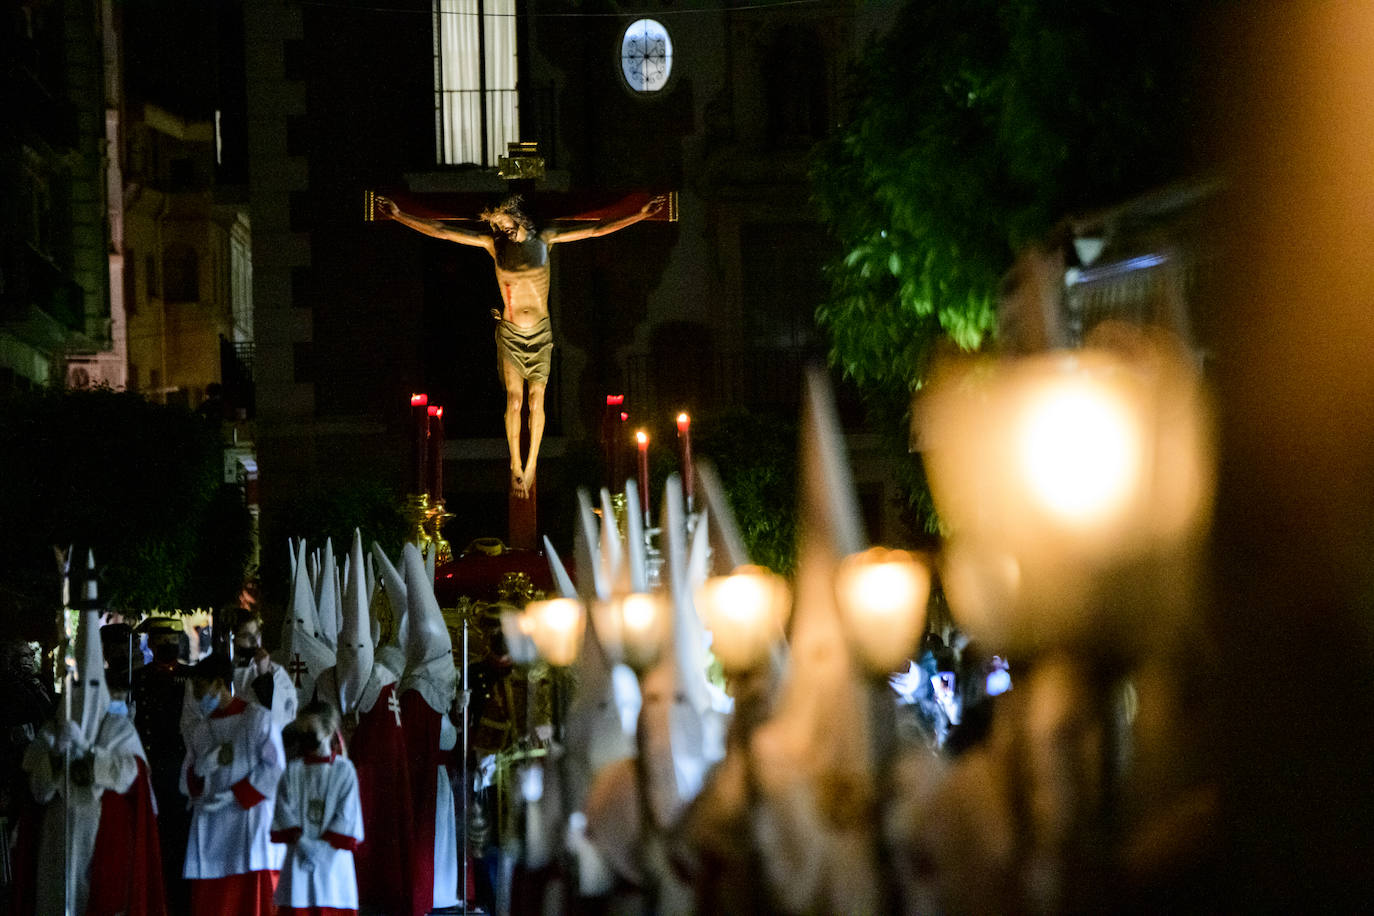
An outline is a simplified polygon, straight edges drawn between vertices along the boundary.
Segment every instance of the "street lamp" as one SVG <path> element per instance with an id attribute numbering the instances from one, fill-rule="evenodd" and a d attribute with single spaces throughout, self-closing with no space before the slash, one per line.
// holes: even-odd
<path id="1" fill-rule="evenodd" d="M 730 575 L 708 579 L 698 591 L 697 602 L 707 626 L 713 633 L 712 651 L 727 671 L 737 673 L 752 670 L 764 660 L 773 645 L 780 640 L 790 601 L 789 587 L 782 578 L 763 567 L 747 565 L 738 568 Z"/>
<path id="2" fill-rule="evenodd" d="M 836 595 L 846 633 L 852 648 L 872 674 L 885 675 L 895 670 L 911 656 L 924 629 L 931 577 L 927 565 L 909 552 L 875 547 L 845 558 L 836 574 Z"/>

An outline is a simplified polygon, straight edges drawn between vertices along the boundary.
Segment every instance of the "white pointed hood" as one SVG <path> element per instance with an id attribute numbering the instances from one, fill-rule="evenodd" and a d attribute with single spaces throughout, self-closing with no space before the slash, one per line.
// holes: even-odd
<path id="1" fill-rule="evenodd" d="M 718 539 L 717 549 L 721 555 L 713 564 L 714 573 L 718 575 L 728 574 L 740 566 L 751 563 L 732 510 L 719 477 L 712 463 L 705 459 L 698 459 L 694 466 L 696 472 L 698 488 L 702 495 L 706 511 L 710 512 L 714 525 L 713 529 Z"/>
<path id="2" fill-rule="evenodd" d="M 625 559 L 624 543 L 620 535 L 609 491 L 603 487 L 600 491 L 601 518 L 600 531 L 601 531 L 600 552 L 603 571 L 603 580 L 613 592 L 625 591 Z"/>
<path id="3" fill-rule="evenodd" d="M 648 788 L 648 802 L 656 824 L 665 828 L 675 822 L 683 807 L 700 792 L 710 766 L 724 755 L 725 718 L 712 707 L 710 687 L 705 675 L 704 631 L 696 615 L 687 577 L 686 520 L 680 479 L 674 474 L 666 481 L 663 506 L 663 530 L 666 543 L 665 586 L 672 619 L 659 664 L 645 676 L 643 706 L 640 717 L 640 739 Z"/>
<path id="4" fill-rule="evenodd" d="M 670 632 L 671 652 L 664 652 L 664 659 L 674 666 L 677 687 L 696 711 L 702 712 L 711 706 L 706 675 L 705 629 L 695 608 L 692 584 L 689 578 L 687 543 L 687 519 L 682 494 L 682 482 L 675 472 L 666 480 L 664 497 L 665 537 L 667 544 L 666 583 L 673 611 Z"/>
<path id="5" fill-rule="evenodd" d="M 273 657 L 286 671 L 296 689 L 302 706 L 313 697 L 314 685 L 321 672 L 335 664 L 335 652 L 318 637 L 319 622 L 307 564 L 306 545 L 302 539 L 298 548 L 297 574 L 290 604 L 287 610 L 282 644 Z"/>
<path id="6" fill-rule="evenodd" d="M 579 597 L 575 586 L 554 546 L 547 536 L 543 536 L 543 540 L 551 574 L 560 597 L 574 599 Z"/>
<path id="7" fill-rule="evenodd" d="M 348 573 L 344 583 L 342 607 L 343 625 L 338 637 L 337 656 L 337 676 L 341 711 L 346 715 L 356 709 L 363 691 L 372 673 L 374 652 L 368 608 L 370 594 L 367 589 L 361 534 L 356 529 L 346 569 Z"/>
<path id="8" fill-rule="evenodd" d="M 370 614 L 373 622 L 374 644 L 374 659 L 399 676 L 406 667 L 405 651 L 408 617 L 408 599 L 404 577 L 391 562 L 379 545 L 374 541 L 371 555 L 376 561 L 378 573 L 377 589 L 374 593 Z M 384 628 L 382 621 L 384 614 L 389 622 Z M 383 640 L 383 631 L 389 635 Z"/>
<path id="9" fill-rule="evenodd" d="M 284 647 L 288 642 L 297 623 L 295 618 L 300 604 L 297 598 L 297 591 L 300 586 L 302 578 L 308 579 L 308 571 L 305 564 L 305 543 L 303 539 L 298 542 L 292 537 L 289 542 L 292 555 L 291 562 L 290 598 L 283 618 L 281 634 L 278 645 Z M 313 594 L 311 604 L 313 608 Z M 315 632 L 312 625 L 311 632 Z"/>
<path id="10" fill-rule="evenodd" d="M 638 593 L 648 592 L 649 588 L 647 557 L 647 548 L 644 532 L 644 521 L 641 513 L 636 511 L 627 511 L 626 549 L 626 561 L 628 569 L 630 591 Z M 633 480 L 627 480 L 625 494 L 627 506 L 639 506 L 638 486 Z"/>
<path id="11" fill-rule="evenodd" d="M 72 716 L 88 746 L 96 744 L 101 723 L 109 706 L 110 698 L 104 675 L 104 659 L 100 631 L 100 612 L 93 609 L 96 600 L 93 555 L 88 553 L 87 575 L 85 596 L 87 609 L 81 612 L 76 633 L 75 657 L 77 668 L 72 699 Z"/>
<path id="12" fill-rule="evenodd" d="M 456 675 L 452 654 L 452 642 L 423 559 L 415 544 L 406 543 L 403 556 L 408 615 L 405 649 L 406 668 L 401 681 L 401 694 L 413 689 L 420 692 L 432 709 L 440 713 L 447 713 L 454 697 Z"/>
<path id="13" fill-rule="evenodd" d="M 850 654 L 836 602 L 833 578 L 841 558 L 864 547 L 860 512 L 828 378 L 818 369 L 806 375 L 801 433 L 799 551 L 791 640 L 791 665 L 774 716 L 752 732 L 752 745 L 760 796 L 755 823 L 764 846 L 760 854 L 772 893 L 784 909 L 872 911 L 882 909 L 876 838 L 860 796 L 850 800 L 852 807 L 835 808 L 834 786 L 875 787 L 869 684 Z"/>
<path id="14" fill-rule="evenodd" d="M 366 558 L 366 579 L 367 593 L 369 596 L 373 594 L 377 586 L 377 582 L 373 557 L 369 552 Z"/>
<path id="15" fill-rule="evenodd" d="M 704 507 L 698 515 L 691 533 L 687 561 L 687 576 L 688 594 L 694 596 L 711 575 L 712 557 L 709 536 L 709 523 L 707 511 Z"/>
<path id="16" fill-rule="evenodd" d="M 336 647 L 341 616 L 340 599 L 338 588 L 337 565 L 332 546 L 332 541 L 327 540 L 324 552 L 323 563 L 319 579 L 317 611 L 319 624 L 319 637 L 332 650 Z"/>
<path id="17" fill-rule="evenodd" d="M 625 732 L 618 706 L 611 665 L 596 631 L 593 614 L 588 614 L 588 627 L 575 667 L 576 692 L 568 709 L 565 738 L 570 768 L 570 811 L 580 806 L 596 773 L 609 764 L 634 755 L 633 736 Z M 592 509 L 589 491 L 578 489 L 579 516 L 574 535 L 578 595 L 590 608 L 596 601 L 610 598 L 610 590 L 601 556 L 602 534 Z"/>
<path id="18" fill-rule="evenodd" d="M 578 522 L 575 532 L 574 560 L 577 571 L 577 588 L 582 599 L 589 604 L 595 600 L 609 598 L 612 585 L 606 576 L 600 549 L 601 536 L 589 493 L 585 488 L 577 488 Z"/>
<path id="19" fill-rule="evenodd" d="M 741 566 L 752 564 L 732 509 L 725 494 L 723 485 L 713 464 L 708 459 L 698 459 L 694 466 L 697 484 L 704 506 L 699 528 L 706 528 L 712 548 L 706 576 L 727 575 Z M 788 649 L 784 643 L 778 643 L 771 652 L 770 665 L 773 680 L 779 680 L 786 666 Z M 712 524 L 708 526 L 706 520 L 708 511 Z"/>

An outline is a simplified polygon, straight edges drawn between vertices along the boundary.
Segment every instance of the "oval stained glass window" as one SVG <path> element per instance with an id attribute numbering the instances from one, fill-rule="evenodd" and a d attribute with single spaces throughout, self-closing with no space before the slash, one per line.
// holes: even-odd
<path id="1" fill-rule="evenodd" d="M 630 24 L 624 31 L 621 46 L 621 66 L 622 74 L 628 85 L 637 92 L 653 92 L 661 90 L 667 82 L 672 67 L 672 44 L 666 28 L 660 23 L 651 19 L 640 19 Z"/>

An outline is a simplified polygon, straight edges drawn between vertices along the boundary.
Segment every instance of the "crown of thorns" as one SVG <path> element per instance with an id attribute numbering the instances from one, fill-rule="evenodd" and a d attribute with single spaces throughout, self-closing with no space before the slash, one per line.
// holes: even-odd
<path id="1" fill-rule="evenodd" d="M 519 194 L 513 194 L 508 196 L 492 208 L 485 209 L 479 213 L 479 219 L 490 223 L 497 215 L 508 215 L 528 231 L 533 231 L 535 227 L 533 221 L 520 209 L 524 198 Z"/>

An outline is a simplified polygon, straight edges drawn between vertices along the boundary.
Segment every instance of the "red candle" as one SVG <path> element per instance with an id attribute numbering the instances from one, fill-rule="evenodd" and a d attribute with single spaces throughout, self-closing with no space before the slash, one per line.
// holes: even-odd
<path id="1" fill-rule="evenodd" d="M 418 495 L 426 492 L 428 481 L 426 470 L 428 442 L 428 413 L 427 409 L 428 399 L 425 393 L 412 394 L 410 399 L 412 420 L 412 477 L 411 481 L 412 493 Z"/>
<path id="2" fill-rule="evenodd" d="M 688 511 L 692 511 L 694 484 L 690 432 L 690 416 L 685 412 L 680 412 L 676 419 L 680 449 L 680 459 L 684 499 Z"/>
<path id="3" fill-rule="evenodd" d="M 427 409 L 428 415 L 428 451 L 429 491 L 432 503 L 443 500 L 443 459 L 444 437 L 443 410 L 442 406 L 429 405 Z"/>
<path id="4" fill-rule="evenodd" d="M 607 489 L 613 492 L 619 492 L 624 482 L 620 479 L 621 455 L 621 427 L 616 418 L 624 401 L 624 394 L 606 395 L 601 430 L 604 465 Z"/>
<path id="5" fill-rule="evenodd" d="M 644 515 L 646 527 L 651 524 L 650 516 L 649 493 L 648 454 L 649 437 L 646 431 L 641 429 L 635 433 L 638 450 L 638 485 L 640 492 L 641 509 Z"/>
<path id="6" fill-rule="evenodd" d="M 614 466 L 616 480 L 612 489 L 616 492 L 624 492 L 625 475 L 623 469 L 623 452 L 627 442 L 626 430 L 629 417 L 629 412 L 621 411 L 619 415 L 619 422 L 615 425 L 613 438 L 615 451 Z"/>

